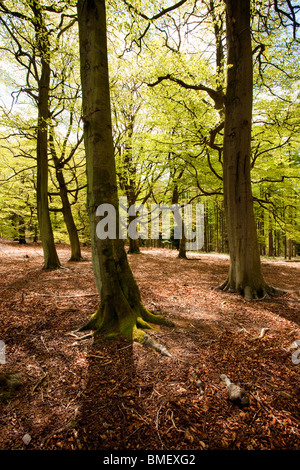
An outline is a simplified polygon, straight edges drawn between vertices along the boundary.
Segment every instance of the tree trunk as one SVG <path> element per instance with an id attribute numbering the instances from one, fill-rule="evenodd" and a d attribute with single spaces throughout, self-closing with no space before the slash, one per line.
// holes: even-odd
<path id="1" fill-rule="evenodd" d="M 82 260 L 80 243 L 77 228 L 75 224 L 68 196 L 68 192 L 66 186 L 63 174 L 60 168 L 56 172 L 56 173 L 59 184 L 60 197 L 62 202 L 62 211 L 64 220 L 68 233 L 70 243 L 71 251 L 71 256 L 70 261 L 80 261 Z"/>
<path id="2" fill-rule="evenodd" d="M 62 211 L 64 220 L 68 233 L 70 243 L 71 251 L 71 256 L 70 261 L 80 261 L 82 260 L 80 243 L 77 229 L 74 220 L 71 208 L 71 205 L 68 196 L 68 192 L 64 176 L 61 165 L 54 146 L 54 139 L 51 131 L 50 133 L 49 140 L 51 153 L 55 168 L 56 173 L 56 177 L 59 187 L 59 191 L 62 204 Z"/>
<path id="3" fill-rule="evenodd" d="M 272 216 L 270 212 L 269 217 L 269 221 L 268 238 L 268 255 L 269 257 L 273 257 L 274 255 L 274 249 L 273 232 L 273 225 Z"/>
<path id="4" fill-rule="evenodd" d="M 165 317 L 152 314 L 142 303 L 139 290 L 129 265 L 123 242 L 118 236 L 118 223 L 116 223 L 116 239 L 108 238 L 102 239 L 96 236 L 97 219 L 96 212 L 97 208 L 103 204 L 114 206 L 118 222 L 118 199 L 112 130 L 107 53 L 105 0 L 79 0 L 77 5 L 78 14 L 80 49 L 81 77 L 83 96 L 83 107 L 84 139 L 86 154 L 87 174 L 87 203 L 90 222 L 93 264 L 96 283 L 100 297 L 100 306 L 83 329 L 90 329 L 108 336 L 122 335 L 129 339 L 145 343 L 149 337 L 141 328 L 150 328 L 149 322 L 171 324 Z"/>
<path id="5" fill-rule="evenodd" d="M 50 81 L 50 67 L 48 57 L 42 57 L 41 61 L 42 65 L 41 76 L 39 82 L 38 113 L 37 149 L 37 209 L 40 233 L 44 256 L 44 269 L 56 269 L 60 267 L 60 262 L 56 251 L 52 227 L 50 217 L 48 201 L 48 124 L 49 110 L 48 105 Z"/>
<path id="6" fill-rule="evenodd" d="M 141 254 L 139 243 L 139 239 L 137 237 L 136 239 L 131 237 L 129 237 L 129 245 L 128 254 Z M 134 216 L 129 215 L 128 218 L 128 220 L 129 224 L 135 220 L 137 218 Z"/>
<path id="7" fill-rule="evenodd" d="M 134 184 L 132 179 L 130 178 L 128 183 L 127 181 L 125 186 L 126 190 L 126 194 L 128 199 L 128 203 L 129 207 L 133 206 L 136 202 L 136 197 L 134 189 Z M 129 245 L 128 254 L 140 254 L 139 239 L 140 238 L 134 238 L 129 236 Z M 136 219 L 136 215 L 128 215 L 128 220 L 129 226 Z M 128 164 L 132 165 L 132 162 L 128 163 L 127 161 L 127 165 Z M 126 160 L 125 163 L 126 164 Z"/>
<path id="8" fill-rule="evenodd" d="M 19 215 L 18 218 L 18 232 L 19 236 L 18 238 L 19 244 L 26 244 L 26 230 L 24 217 L 21 215 Z"/>
<path id="9" fill-rule="evenodd" d="M 137 199 L 136 194 L 136 169 L 133 162 L 132 147 L 132 143 L 134 128 L 134 122 L 135 118 L 133 114 L 131 114 L 128 119 L 127 128 L 126 142 L 125 146 L 124 165 L 123 170 L 124 174 L 120 176 L 128 199 L 129 207 L 135 204 Z M 129 237 L 129 245 L 128 254 L 140 254 L 139 239 L 135 238 Z M 129 215 L 128 218 L 129 225 L 137 217 Z"/>
<path id="10" fill-rule="evenodd" d="M 264 279 L 262 274 L 259 250 L 253 206 L 253 199 L 251 190 L 250 167 L 251 137 L 253 78 L 250 19 L 250 0 L 225 0 L 226 6 L 227 44 L 228 63 L 227 72 L 227 88 L 225 102 L 225 119 L 223 153 L 223 174 L 224 200 L 229 244 L 230 264 L 228 277 L 221 289 L 239 293 L 248 299 L 261 298 L 269 294 L 282 293 L 268 286 Z"/>
<path id="11" fill-rule="evenodd" d="M 180 215 L 176 210 L 174 214 L 177 218 L 176 223 L 181 226 L 181 237 L 179 241 L 178 251 L 178 258 L 183 259 L 187 259 L 186 248 L 186 239 L 184 227 L 184 218 L 183 213 L 180 217 Z M 172 200 L 172 205 L 178 205 L 179 203 L 179 197 L 178 186 L 176 182 L 173 189 Z M 178 179 L 182 178 L 183 170 L 179 175 Z"/>
<path id="12" fill-rule="evenodd" d="M 35 16 L 35 25 L 37 49 L 41 59 L 41 74 L 38 84 L 38 118 L 37 141 L 37 211 L 40 233 L 44 256 L 44 269 L 56 269 L 60 267 L 60 262 L 56 250 L 50 216 L 48 200 L 48 130 L 49 108 L 50 72 L 50 51 L 48 33 L 40 6 L 38 1 L 34 0 L 29 4 Z"/>

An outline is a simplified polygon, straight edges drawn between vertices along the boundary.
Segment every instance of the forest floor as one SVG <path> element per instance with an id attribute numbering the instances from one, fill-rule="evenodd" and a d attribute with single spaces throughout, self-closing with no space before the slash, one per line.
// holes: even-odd
<path id="1" fill-rule="evenodd" d="M 297 350 L 290 348 L 293 342 L 300 339 L 300 263 L 293 261 L 262 259 L 264 276 L 270 284 L 288 290 L 283 297 L 269 300 L 246 301 L 240 296 L 213 290 L 225 279 L 228 267 L 228 255 L 189 253 L 189 260 L 177 260 L 177 252 L 167 249 L 143 249 L 142 254 L 128 256 L 139 286 L 144 303 L 148 308 L 173 320 L 175 328 L 155 327 L 149 333 L 169 350 L 173 357 L 166 357 L 150 349 L 121 339 L 107 342 L 95 342 L 92 337 L 81 339 L 86 333 L 77 332 L 99 305 L 93 274 L 90 250 L 83 247 L 84 262 L 69 262 L 69 246 L 58 245 L 58 254 L 65 269 L 49 272 L 42 270 L 42 246 L 35 244 L 20 245 L 0 239 L 0 340 L 5 342 L 6 360 L 0 367 L 0 373 L 21 373 L 21 386 L 10 394 L 2 393 L 0 401 L 0 450 L 175 450 L 292 450 L 299 449 L 300 426 L 299 405 L 299 366 L 292 360 Z M 250 398 L 250 405 L 241 409 L 229 401 L 226 386 L 219 378 L 222 373 L 245 388 Z M 197 378 L 202 381 L 203 391 L 196 385 Z"/>

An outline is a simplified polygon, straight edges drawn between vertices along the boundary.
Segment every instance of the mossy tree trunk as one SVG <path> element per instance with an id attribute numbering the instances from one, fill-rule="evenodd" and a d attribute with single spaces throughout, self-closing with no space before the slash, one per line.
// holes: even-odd
<path id="1" fill-rule="evenodd" d="M 253 92 L 253 76 L 250 19 L 250 0 L 225 0 L 226 8 L 227 36 L 227 86 L 225 102 L 225 118 L 223 156 L 223 178 L 225 211 L 226 215 L 229 245 L 230 263 L 228 278 L 220 288 L 242 294 L 246 299 L 259 298 L 269 295 L 283 293 L 267 285 L 262 274 L 259 249 L 253 205 L 250 174 L 251 132 Z"/>
<path id="2" fill-rule="evenodd" d="M 101 204 L 108 204 L 115 208 L 118 221 L 118 199 L 112 130 L 109 85 L 107 53 L 105 0 L 78 0 L 78 15 L 80 48 L 81 78 L 83 94 L 83 106 L 84 140 L 86 153 L 87 173 L 87 203 L 90 222 L 93 263 L 95 278 L 100 297 L 100 306 L 83 329 L 89 329 L 108 336 L 121 335 L 131 340 L 142 342 L 148 337 L 142 329 L 150 327 L 150 323 L 161 323 L 170 325 L 171 323 L 163 317 L 152 313 L 146 309 L 141 300 L 140 293 L 127 259 L 123 241 L 118 236 L 118 225 L 115 239 L 108 238 L 104 239 L 98 238 L 96 232 L 97 221 L 96 210 Z"/>

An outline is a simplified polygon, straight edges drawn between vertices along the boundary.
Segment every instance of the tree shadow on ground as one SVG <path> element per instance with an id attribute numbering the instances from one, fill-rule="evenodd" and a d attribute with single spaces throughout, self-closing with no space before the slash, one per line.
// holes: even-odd
<path id="1" fill-rule="evenodd" d="M 144 407 L 145 391 L 147 395 L 147 384 L 138 382 L 134 357 L 133 344 L 123 338 L 111 340 L 96 339 L 89 351 L 89 362 L 86 388 L 79 413 L 79 441 L 85 450 L 127 450 L 131 449 L 140 450 L 149 449 L 149 442 L 155 442 L 158 449 L 160 446 L 159 437 Z M 151 385 L 148 390 L 152 392 Z"/>

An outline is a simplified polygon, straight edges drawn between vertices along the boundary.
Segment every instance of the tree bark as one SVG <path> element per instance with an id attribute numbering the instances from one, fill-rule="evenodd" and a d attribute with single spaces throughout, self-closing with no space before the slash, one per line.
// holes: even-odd
<path id="1" fill-rule="evenodd" d="M 48 200 L 48 119 L 49 115 L 48 110 L 49 88 L 50 80 L 50 66 L 46 59 L 42 57 L 42 70 L 39 82 L 38 118 L 37 145 L 37 209 L 40 234 L 44 256 L 44 269 L 56 269 L 60 267 L 60 262 L 56 250 L 50 216 Z"/>
<path id="2" fill-rule="evenodd" d="M 26 235 L 25 220 L 23 216 L 19 214 L 18 219 L 18 234 L 19 234 L 18 238 L 19 244 L 26 244 Z"/>
<path id="3" fill-rule="evenodd" d="M 227 87 L 225 101 L 225 119 L 223 153 L 223 174 L 224 200 L 229 244 L 230 264 L 228 277 L 221 289 L 239 293 L 247 299 L 260 298 L 268 295 L 283 293 L 267 285 L 262 274 L 251 187 L 250 170 L 251 135 L 253 92 L 253 76 L 250 19 L 250 0 L 225 0 L 226 8 L 227 43 Z"/>
<path id="4" fill-rule="evenodd" d="M 129 265 L 123 242 L 118 236 L 118 224 L 116 224 L 116 239 L 108 238 L 102 239 L 97 237 L 96 230 L 97 223 L 96 210 L 101 204 L 108 204 L 114 207 L 118 222 L 118 198 L 112 130 L 107 52 L 105 0 L 79 0 L 77 5 L 79 30 L 81 76 L 83 95 L 83 107 L 84 139 L 86 154 L 87 170 L 87 203 L 90 222 L 93 264 L 96 283 L 100 297 L 100 305 L 88 323 L 81 329 L 89 329 L 107 336 L 121 335 L 131 340 L 145 343 L 148 337 L 142 329 L 151 327 L 148 322 L 170 324 L 168 320 L 161 316 L 155 315 L 146 309 L 141 300 L 139 289 Z"/>
<path id="5" fill-rule="evenodd" d="M 181 237 L 179 241 L 178 252 L 178 258 L 183 259 L 187 259 L 186 248 L 186 239 L 184 227 L 184 218 L 183 214 L 180 215 L 176 210 L 176 215 L 178 220 L 176 220 L 177 224 L 181 224 Z M 179 196 L 178 185 L 176 181 L 175 183 L 172 195 L 172 205 L 178 205 L 179 203 Z M 183 174 L 183 171 L 181 171 L 176 179 L 180 180 Z"/>
<path id="6" fill-rule="evenodd" d="M 48 35 L 40 7 L 38 1 L 32 1 L 31 7 L 36 20 L 35 25 L 38 49 L 41 59 L 41 74 L 38 84 L 38 118 L 37 141 L 37 210 L 40 233 L 44 256 L 44 269 L 59 269 L 60 263 L 56 250 L 50 216 L 48 200 L 48 129 L 49 107 L 50 73 L 50 50 L 48 40 Z"/>
<path id="7" fill-rule="evenodd" d="M 70 261 L 80 261 L 82 260 L 80 243 L 77 228 L 75 224 L 68 195 L 68 193 L 65 181 L 64 176 L 60 168 L 56 168 L 56 176 L 59 184 L 59 188 L 60 196 L 62 203 L 62 211 L 64 220 L 68 233 L 70 244 L 71 250 L 71 254 Z"/>
<path id="8" fill-rule="evenodd" d="M 70 243 L 71 251 L 71 256 L 70 261 L 80 261 L 82 260 L 80 243 L 77 228 L 75 224 L 68 195 L 67 187 L 64 176 L 63 171 L 62 165 L 61 165 L 54 146 L 54 139 L 51 131 L 50 133 L 49 140 L 51 153 L 55 168 L 56 176 L 57 181 L 59 186 L 59 192 L 62 204 L 62 211 L 64 220 L 68 233 Z"/>

